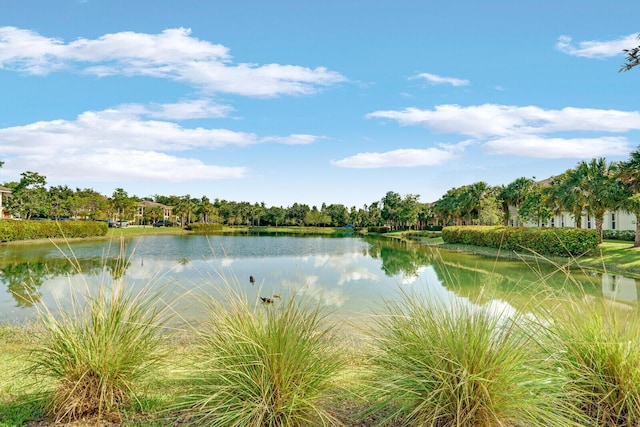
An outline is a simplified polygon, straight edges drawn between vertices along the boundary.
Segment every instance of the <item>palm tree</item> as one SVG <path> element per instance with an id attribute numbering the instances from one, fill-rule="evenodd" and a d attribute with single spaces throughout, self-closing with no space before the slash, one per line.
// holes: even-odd
<path id="1" fill-rule="evenodd" d="M 640 46 L 629 49 L 622 49 L 626 54 L 626 61 L 620 69 L 620 72 L 624 71 L 628 71 L 637 66 L 640 65 Z M 640 34 L 638 34 L 638 38 L 640 41 Z"/>
<path id="2" fill-rule="evenodd" d="M 581 187 L 581 183 L 583 178 L 581 174 L 583 170 L 577 168 L 568 170 L 561 174 L 552 178 L 550 184 L 545 190 L 552 209 L 555 213 L 568 212 L 573 216 L 576 228 L 582 228 L 582 216 L 587 208 L 587 202 L 584 192 Z"/>
<path id="3" fill-rule="evenodd" d="M 630 195 L 623 201 L 623 209 L 635 215 L 636 219 L 636 226 L 634 243 L 634 247 L 640 247 L 640 146 L 638 146 L 632 153 L 631 151 L 629 160 L 622 162 L 618 165 L 620 170 L 620 179 L 627 187 L 630 193 Z"/>
<path id="4" fill-rule="evenodd" d="M 594 215 L 596 222 L 596 230 L 599 236 L 599 242 L 602 243 L 602 232 L 604 220 L 604 216 L 607 210 L 615 210 L 620 208 L 627 195 L 625 186 L 618 178 L 618 166 L 612 163 L 607 163 L 604 158 L 594 159 L 589 162 L 582 161 L 577 168 L 581 177 L 580 187 L 587 202 L 587 212 Z"/>

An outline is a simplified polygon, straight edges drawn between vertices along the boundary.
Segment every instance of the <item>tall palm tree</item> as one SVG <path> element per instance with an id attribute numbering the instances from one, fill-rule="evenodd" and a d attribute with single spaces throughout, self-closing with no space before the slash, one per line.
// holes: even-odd
<path id="1" fill-rule="evenodd" d="M 602 243 L 602 232 L 604 220 L 604 216 L 607 210 L 615 210 L 621 207 L 622 203 L 627 197 L 626 189 L 623 183 L 618 178 L 618 169 L 616 164 L 606 162 L 604 158 L 594 159 L 589 162 L 582 161 L 577 168 L 581 177 L 580 187 L 587 202 L 587 209 L 588 213 L 593 214 L 596 221 L 596 230 L 599 236 L 599 242 Z"/>
<path id="2" fill-rule="evenodd" d="M 636 219 L 636 226 L 634 243 L 634 247 L 640 247 L 640 145 L 634 151 L 630 153 L 630 157 L 627 161 L 619 163 L 620 175 L 620 180 L 626 185 L 629 192 L 630 193 L 623 203 L 623 209 L 635 215 Z"/>

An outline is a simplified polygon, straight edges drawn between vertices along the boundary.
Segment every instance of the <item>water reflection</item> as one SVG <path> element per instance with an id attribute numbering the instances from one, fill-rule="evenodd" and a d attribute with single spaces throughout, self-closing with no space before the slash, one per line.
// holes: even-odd
<path id="1" fill-rule="evenodd" d="M 132 287 L 153 286 L 170 287 L 186 317 L 198 317 L 197 303 L 205 295 L 220 293 L 220 284 L 242 286 L 250 298 L 266 297 L 294 292 L 304 294 L 341 315 L 352 318 L 374 311 L 383 301 L 397 297 L 400 289 L 442 298 L 464 298 L 476 304 L 490 304 L 505 310 L 526 310 L 533 300 L 553 294 L 571 293 L 605 298 L 628 304 L 637 304 L 638 282 L 632 278 L 585 272 L 578 269 L 569 273 L 547 265 L 520 261 L 498 261 L 489 258 L 436 249 L 382 238 L 341 238 L 274 236 L 147 236 L 128 240 L 122 245 L 100 242 L 84 242 L 61 249 L 48 245 L 10 246 L 0 247 L 0 283 L 6 292 L 0 292 L 0 320 L 29 318 L 34 315 L 33 305 L 41 302 L 48 304 L 68 297 L 75 290 L 122 278 Z M 249 283 L 249 276 L 254 276 L 256 283 Z"/>

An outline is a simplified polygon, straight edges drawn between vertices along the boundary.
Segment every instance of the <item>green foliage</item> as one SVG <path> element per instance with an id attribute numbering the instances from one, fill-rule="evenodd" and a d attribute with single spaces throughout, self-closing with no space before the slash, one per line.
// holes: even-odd
<path id="1" fill-rule="evenodd" d="M 640 426 L 640 335 L 640 327 L 638 323 L 638 310 L 628 308 L 624 310 L 583 298 L 560 306 L 543 318 L 548 326 L 545 348 L 554 367 L 565 376 L 566 390 L 567 396 L 572 396 L 577 403 L 576 408 L 589 418 L 593 426 Z"/>
<path id="2" fill-rule="evenodd" d="M 393 425 L 416 426 L 472 426 L 476 427 L 503 426 L 558 426 L 579 425 L 571 421 L 572 408 L 567 406 L 558 375 L 546 370 L 546 360 L 520 325 L 526 323 L 521 317 L 511 318 L 488 307 L 480 308 L 459 299 L 449 304 L 422 296 L 404 294 L 401 302 L 387 303 L 370 335 L 373 345 L 370 351 L 367 396 L 372 405 L 368 412 L 380 420 L 381 425 L 392 421 Z"/>
<path id="3" fill-rule="evenodd" d="M 190 223 L 184 228 L 186 229 L 195 232 L 199 233 L 218 232 L 224 228 L 222 224 L 218 224 L 196 223 Z"/>
<path id="4" fill-rule="evenodd" d="M 367 228 L 368 233 L 378 233 L 382 234 L 390 232 L 389 227 L 385 226 L 371 226 Z"/>
<path id="5" fill-rule="evenodd" d="M 342 349 L 333 342 L 331 328 L 324 325 L 324 317 L 317 307 L 307 307 L 293 297 L 289 299 L 275 299 L 272 303 L 253 306 L 239 293 L 231 290 L 227 301 L 210 300 L 207 312 L 209 316 L 198 335 L 201 362 L 194 369 L 194 378 L 189 378 L 190 392 L 181 406 L 189 412 L 195 409 L 193 416 L 198 425 L 236 427 L 335 425 L 335 421 L 330 414 L 327 399 L 337 387 L 343 364 Z"/>
<path id="6" fill-rule="evenodd" d="M 47 403 L 47 412 L 58 421 L 71 421 L 89 415 L 97 415 L 99 419 L 103 414 L 121 408 L 134 398 L 134 385 L 153 372 L 163 358 L 163 340 L 161 330 L 168 318 L 165 314 L 165 308 L 158 305 L 163 299 L 156 293 L 150 293 L 147 288 L 135 294 L 119 281 L 110 286 L 101 284 L 95 295 L 73 296 L 73 305 L 71 311 L 56 307 L 57 313 L 47 307 L 38 307 L 40 328 L 35 333 L 36 342 L 30 354 L 28 372 L 51 380 L 54 385 L 53 393 Z"/>
<path id="7" fill-rule="evenodd" d="M 631 230 L 603 230 L 603 238 L 608 240 L 612 240 L 629 241 L 633 242 L 635 238 L 635 231 Z"/>
<path id="8" fill-rule="evenodd" d="M 23 240 L 45 239 L 50 238 L 81 238 L 88 237 L 103 236 L 107 234 L 108 228 L 107 224 L 103 222 L 87 221 L 64 221 L 42 220 L 0 220 L 0 241 L 5 242 Z"/>
<path id="9" fill-rule="evenodd" d="M 579 256 L 590 252 L 596 249 L 598 245 L 598 235 L 595 230 L 571 228 L 542 228 L 491 226 L 454 226 L 443 228 L 442 237 L 445 243 L 452 243 L 499 248 L 504 250 L 521 251 L 531 251 L 545 255 L 570 256 Z"/>

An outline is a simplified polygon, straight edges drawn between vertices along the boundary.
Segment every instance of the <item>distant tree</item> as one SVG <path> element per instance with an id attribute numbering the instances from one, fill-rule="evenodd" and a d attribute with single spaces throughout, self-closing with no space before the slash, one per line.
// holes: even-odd
<path id="1" fill-rule="evenodd" d="M 116 188 L 111 197 L 110 202 L 112 210 L 116 216 L 117 220 L 124 220 L 133 216 L 134 211 L 136 204 L 135 199 L 131 198 L 125 190 L 121 188 Z"/>
<path id="2" fill-rule="evenodd" d="M 348 209 L 342 204 L 333 204 L 326 206 L 322 209 L 322 213 L 326 215 L 329 219 L 328 223 L 334 226 L 339 227 L 343 226 L 349 223 L 350 218 Z"/>
<path id="3" fill-rule="evenodd" d="M 65 185 L 66 186 L 54 186 L 49 188 L 48 194 L 50 206 L 49 215 L 50 216 L 57 219 L 64 217 L 69 217 L 73 216 L 71 209 L 74 193 L 72 189 Z"/>
<path id="4" fill-rule="evenodd" d="M 626 55 L 626 60 L 622 67 L 620 68 L 619 72 L 628 71 L 637 66 L 640 65 L 640 46 L 629 49 L 623 49 Z M 640 34 L 638 34 L 638 38 L 640 41 Z"/>
<path id="5" fill-rule="evenodd" d="M 106 219 L 109 208 L 109 199 L 105 196 L 92 189 L 82 189 L 76 188 L 70 204 L 70 207 L 73 217 L 80 218 L 101 219 Z"/>
<path id="6" fill-rule="evenodd" d="M 505 224 L 508 223 L 510 213 L 507 207 L 511 206 L 515 207 L 517 213 L 519 211 L 521 206 L 527 195 L 534 183 L 533 179 L 524 177 L 520 177 L 515 180 L 502 189 L 499 197 L 503 202 L 503 208 L 506 209 L 504 213 L 505 217 Z M 518 225 L 521 221 L 516 217 L 514 223 Z"/>
<path id="7" fill-rule="evenodd" d="M 174 209 L 175 213 L 180 216 L 181 220 L 180 224 L 183 226 L 192 222 L 192 216 L 196 210 L 198 199 L 192 199 L 190 195 L 188 194 L 181 197 Z"/>
<path id="8" fill-rule="evenodd" d="M 331 217 L 325 213 L 318 210 L 316 206 L 313 206 L 310 211 L 306 213 L 304 221 L 306 225 L 317 226 L 322 225 L 324 226 L 331 222 Z"/>
<path id="9" fill-rule="evenodd" d="M 407 228 L 415 227 L 417 224 L 421 205 L 419 201 L 420 196 L 416 194 L 408 194 L 401 200 L 398 212 L 398 222 L 404 227 L 409 227 Z"/>
<path id="10" fill-rule="evenodd" d="M 306 215 L 310 210 L 309 206 L 305 204 L 294 203 L 293 205 L 286 209 L 286 219 L 287 225 L 303 225 Z"/>
<path id="11" fill-rule="evenodd" d="M 150 223 L 154 223 L 161 220 L 164 220 L 164 215 L 165 211 L 162 206 L 152 206 L 154 207 L 145 208 L 143 212 L 143 220 L 145 224 Z"/>
<path id="12" fill-rule="evenodd" d="M 12 190 L 12 195 L 7 201 L 7 209 L 14 215 L 27 219 L 39 216 L 47 216 L 50 208 L 48 195 L 46 188 L 46 177 L 35 172 L 28 171 L 21 174 L 21 179 Z"/>
<path id="13" fill-rule="evenodd" d="M 208 197 L 204 196 L 200 200 L 200 201 L 197 207 L 196 212 L 198 216 L 200 222 L 206 223 L 213 222 L 219 222 L 218 211 L 214 204 L 210 201 Z"/>
<path id="14" fill-rule="evenodd" d="M 549 206 L 545 193 L 541 184 L 535 182 L 529 189 L 522 202 L 517 214 L 524 219 L 535 223 L 540 227 L 553 217 L 553 210 Z"/>
<path id="15" fill-rule="evenodd" d="M 275 206 L 266 209 L 263 219 L 265 223 L 271 226 L 275 226 L 277 227 L 282 225 L 285 223 L 286 215 L 286 210 L 281 207 L 275 207 Z"/>
<path id="16" fill-rule="evenodd" d="M 381 219 L 393 229 L 395 229 L 398 227 L 399 217 L 399 211 L 401 207 L 402 198 L 400 194 L 392 191 L 388 191 L 385 195 L 381 201 L 382 205 L 381 214 Z"/>
<path id="17" fill-rule="evenodd" d="M 371 203 L 368 207 L 367 214 L 367 226 L 378 226 L 383 225 L 382 212 L 381 213 L 380 202 L 376 201 Z"/>
<path id="18" fill-rule="evenodd" d="M 496 186 L 492 192 L 484 197 L 480 202 L 478 217 L 479 225 L 496 225 L 501 223 L 503 216 L 501 206 L 501 204 L 496 195 L 500 189 Z"/>

